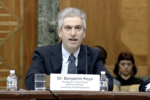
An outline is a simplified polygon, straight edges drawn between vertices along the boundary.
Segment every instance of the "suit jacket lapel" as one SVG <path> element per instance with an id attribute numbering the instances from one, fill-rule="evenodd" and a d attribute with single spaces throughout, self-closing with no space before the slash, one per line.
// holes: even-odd
<path id="1" fill-rule="evenodd" d="M 87 53 L 86 51 L 85 46 L 81 45 L 80 48 L 80 50 L 78 58 L 78 64 L 77 68 L 78 70 L 78 74 L 86 74 L 86 70 L 88 70 L 88 66 L 90 61 L 90 57 L 91 58 L 89 54 L 89 52 L 87 49 Z M 87 62 L 86 59 L 86 55 L 87 54 Z M 86 66 L 86 62 L 87 64 L 87 69 Z"/>
<path id="2" fill-rule="evenodd" d="M 61 49 L 62 42 L 59 43 L 59 44 L 53 47 L 52 48 L 50 52 L 50 57 L 52 65 L 53 71 L 51 72 L 56 73 L 61 73 L 62 65 L 62 47 Z M 89 52 L 87 49 L 87 53 L 86 52 L 86 50 L 84 46 L 82 44 L 80 47 L 80 50 L 78 58 L 78 64 L 77 69 L 79 74 L 86 74 L 86 70 L 87 70 L 90 60 L 91 56 L 90 58 Z M 86 54 L 87 54 L 87 61 L 86 60 Z M 87 63 L 87 69 L 86 67 L 86 62 Z"/>
<path id="3" fill-rule="evenodd" d="M 62 65 L 62 49 L 61 51 L 62 47 L 61 49 L 62 42 L 61 42 L 57 45 L 52 47 L 51 51 L 50 52 L 50 57 L 52 65 L 53 71 L 51 72 L 56 73 L 61 73 Z"/>

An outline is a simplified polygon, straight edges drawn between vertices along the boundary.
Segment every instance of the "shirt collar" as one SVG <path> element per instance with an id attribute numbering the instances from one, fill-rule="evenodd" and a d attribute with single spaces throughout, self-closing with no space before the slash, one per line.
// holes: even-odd
<path id="1" fill-rule="evenodd" d="M 65 63 L 67 62 L 70 55 L 70 54 L 63 46 L 62 44 L 62 56 Z M 73 54 L 77 60 L 77 58 L 80 50 L 80 46 L 79 49 Z"/>

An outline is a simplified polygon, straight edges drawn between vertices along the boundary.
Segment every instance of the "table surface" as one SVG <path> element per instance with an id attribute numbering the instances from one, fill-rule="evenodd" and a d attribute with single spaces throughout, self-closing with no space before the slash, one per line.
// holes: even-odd
<path id="1" fill-rule="evenodd" d="M 137 99 L 135 100 L 150 100 L 150 92 L 113 92 L 109 91 L 105 92 L 97 91 L 53 91 L 54 95 L 55 94 L 62 99 L 101 99 L 105 100 L 112 99 L 110 100 L 117 99 L 126 100 L 128 99 L 133 100 Z M 43 91 L 26 90 L 10 91 L 4 90 L 0 90 L 0 99 L 57 99 L 49 90 Z"/>

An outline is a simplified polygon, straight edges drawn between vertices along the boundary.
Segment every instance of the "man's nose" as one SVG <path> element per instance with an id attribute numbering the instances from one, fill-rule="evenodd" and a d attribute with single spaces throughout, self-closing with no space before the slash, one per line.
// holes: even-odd
<path id="1" fill-rule="evenodd" d="M 71 31 L 71 36 L 75 36 L 76 35 L 76 31 L 73 27 Z"/>

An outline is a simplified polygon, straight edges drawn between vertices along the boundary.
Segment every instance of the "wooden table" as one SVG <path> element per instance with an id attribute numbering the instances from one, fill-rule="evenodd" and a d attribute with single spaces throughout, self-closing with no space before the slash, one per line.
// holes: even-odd
<path id="1" fill-rule="evenodd" d="M 91 92 L 87 91 L 53 91 L 54 93 L 62 99 L 96 99 L 111 100 L 115 99 L 116 100 L 118 99 L 123 100 L 129 100 L 127 99 L 134 100 L 150 100 L 150 92 L 107 92 L 93 91 L 95 92 L 89 91 Z M 47 91 L 33 91 L 25 90 L 19 91 L 21 90 L 17 91 L 14 91 L 0 90 L 0 99 L 55 99 L 57 98 L 53 96 L 50 91 L 46 90 Z"/>

